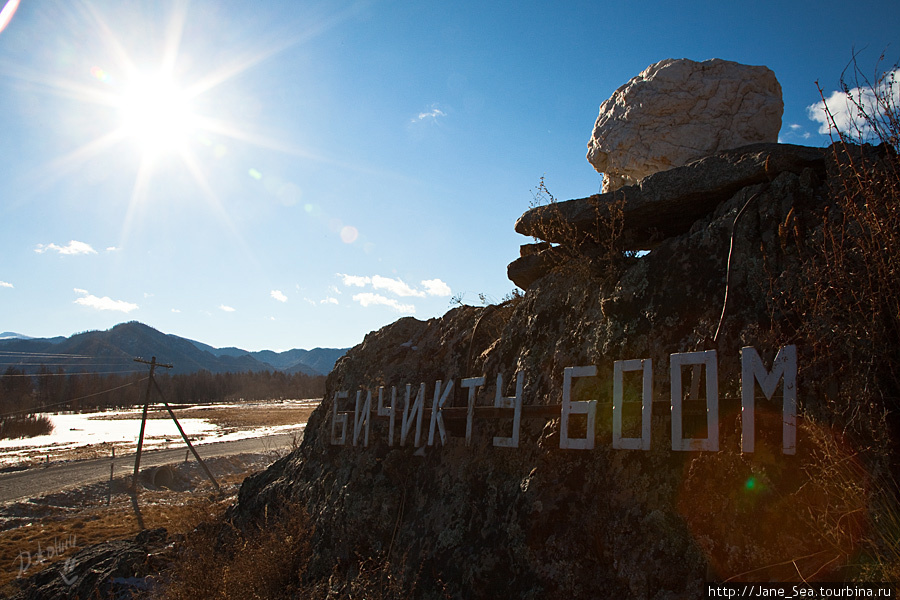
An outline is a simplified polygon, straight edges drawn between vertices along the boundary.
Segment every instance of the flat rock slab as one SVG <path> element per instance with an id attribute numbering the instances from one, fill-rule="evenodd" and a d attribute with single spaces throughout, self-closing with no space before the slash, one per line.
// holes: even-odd
<path id="1" fill-rule="evenodd" d="M 525 253 L 507 266 L 507 276 L 514 284 L 524 290 L 528 288 L 533 283 L 545 275 L 558 265 L 562 264 L 568 260 L 570 252 L 559 246 L 542 249 L 536 252 Z"/>
<path id="2" fill-rule="evenodd" d="M 824 172 L 827 149 L 785 144 L 762 143 L 720 152 L 685 165 L 647 176 L 636 185 L 626 186 L 616 191 L 532 208 L 519 218 L 515 226 L 516 232 L 551 242 L 565 244 L 583 240 L 588 236 L 598 242 L 610 236 L 608 217 L 612 208 L 619 204 L 622 218 L 620 241 L 622 250 L 641 250 L 654 248 L 661 240 L 687 232 L 696 220 L 710 213 L 722 202 L 744 187 L 773 180 L 779 173 L 787 171 L 799 174 L 808 167 Z"/>

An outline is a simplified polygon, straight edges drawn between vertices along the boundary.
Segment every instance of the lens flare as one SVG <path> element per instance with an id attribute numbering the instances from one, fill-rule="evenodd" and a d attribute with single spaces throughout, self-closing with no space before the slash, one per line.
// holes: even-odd
<path id="1" fill-rule="evenodd" d="M 0 12 L 0 33 L 4 30 L 10 22 L 19 5 L 19 0 L 9 0 Z"/>
<path id="2" fill-rule="evenodd" d="M 96 79 L 104 83 L 111 83 L 112 81 L 111 76 L 105 71 L 101 68 L 97 66 L 93 66 L 90 70 L 91 75 Z"/>
<path id="3" fill-rule="evenodd" d="M 357 240 L 358 236 L 358 231 L 355 227 L 351 226 L 344 226 L 340 232 L 340 236 L 343 242 L 347 244 L 351 244 Z"/>

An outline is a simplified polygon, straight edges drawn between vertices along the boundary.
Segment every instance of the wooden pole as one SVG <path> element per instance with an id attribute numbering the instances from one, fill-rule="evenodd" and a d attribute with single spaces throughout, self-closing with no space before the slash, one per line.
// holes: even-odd
<path id="1" fill-rule="evenodd" d="M 221 488 L 212 474 L 191 443 L 188 437 L 181 426 L 171 408 L 165 399 L 161 389 L 154 378 L 155 368 L 158 366 L 166 368 L 173 368 L 173 365 L 157 363 L 156 357 L 152 357 L 150 362 L 137 358 L 133 360 L 137 362 L 150 365 L 150 371 L 139 439 L 137 449 L 133 482 L 133 486 L 136 492 L 137 486 L 142 446 L 146 419 L 149 403 L 151 389 L 155 387 L 161 398 L 169 414 L 186 444 L 218 492 Z"/>
<path id="2" fill-rule="evenodd" d="M 148 409 L 154 380 L 154 372 L 157 365 L 155 356 L 148 362 L 138 358 L 133 361 L 150 365 L 150 370 L 148 384 L 145 394 L 145 400 L 143 410 L 139 437 L 137 446 L 134 470 L 132 484 L 132 488 L 137 492 L 140 463 Z"/>
<path id="3" fill-rule="evenodd" d="M 158 384 L 154 381 L 154 383 L 161 398 L 169 414 L 174 422 L 187 446 L 203 469 L 206 474 L 215 487 L 218 492 L 220 487 L 212 474 L 193 446 L 177 419 L 174 413 L 163 396 Z"/>

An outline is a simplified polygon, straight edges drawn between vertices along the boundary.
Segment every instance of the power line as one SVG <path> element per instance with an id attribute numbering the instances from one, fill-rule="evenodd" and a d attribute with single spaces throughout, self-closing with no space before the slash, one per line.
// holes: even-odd
<path id="1" fill-rule="evenodd" d="M 28 352 L 12 351 L 0 350 L 0 356 L 40 356 L 55 357 L 74 358 L 87 359 L 96 357 L 94 356 L 79 354 L 53 353 L 35 352 Z"/>
<path id="2" fill-rule="evenodd" d="M 58 363 L 36 362 L 32 363 L 20 362 L 0 362 L 0 366 L 42 366 L 49 367 L 58 366 L 71 367 L 94 366 L 108 366 L 121 365 L 126 363 L 119 361 L 121 362 L 89 363 L 68 363 L 62 362 Z"/>
<path id="3" fill-rule="evenodd" d="M 11 377 L 25 378 L 52 377 L 84 376 L 91 375 L 127 374 L 140 373 L 144 371 L 138 370 L 124 370 L 120 371 L 84 371 L 57 373 L 15 374 L 4 374 L 0 375 L 0 379 Z"/>

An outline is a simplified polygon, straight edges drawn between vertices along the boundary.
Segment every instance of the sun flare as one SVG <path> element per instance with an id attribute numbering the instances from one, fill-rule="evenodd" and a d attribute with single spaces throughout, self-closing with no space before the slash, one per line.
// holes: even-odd
<path id="1" fill-rule="evenodd" d="M 245 174 L 252 166 L 222 160 L 228 145 L 257 147 L 319 161 L 317 154 L 257 131 L 253 114 L 248 121 L 242 107 L 255 104 L 252 90 L 241 89 L 238 78 L 258 65 L 346 18 L 343 12 L 324 24 L 315 24 L 307 30 L 288 29 L 268 36 L 264 45 L 239 41 L 228 56 L 209 49 L 195 27 L 189 27 L 188 2 L 175 2 L 169 15 L 159 14 L 168 21 L 156 28 L 122 19 L 111 21 L 89 2 L 78 1 L 68 17 L 91 33 L 92 42 L 86 45 L 85 60 L 73 65 L 61 60 L 51 71 L 35 73 L 9 65 L 0 65 L 0 77 L 7 73 L 30 88 L 41 87 L 51 96 L 75 101 L 66 114 L 73 126 L 62 133 L 68 144 L 70 136 L 78 141 L 71 150 L 49 161 L 45 172 L 34 176 L 45 183 L 70 175 L 91 163 L 88 177 L 105 180 L 110 172 L 134 177 L 120 236 L 124 243 L 152 198 L 191 197 L 203 201 L 234 236 L 239 239 L 238 229 L 224 207 L 212 174 L 233 166 Z M 20 0 L 0 0 L 0 30 Z M 182 52 L 182 40 L 189 32 L 191 52 Z M 205 59 L 205 54 L 214 51 L 215 61 Z M 96 161 L 100 157 L 114 158 L 114 162 Z M 195 188 L 184 187 L 190 181 Z"/>
<path id="2" fill-rule="evenodd" d="M 193 114 L 189 96 L 171 78 L 161 74 L 137 74 L 119 97 L 118 106 L 121 121 L 125 136 L 133 141 L 144 155 L 156 156 L 171 153 L 182 153 L 186 150 L 189 139 L 198 127 L 197 117 Z"/>

